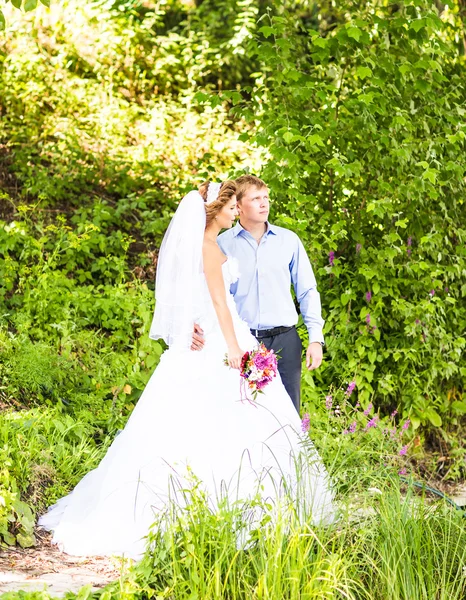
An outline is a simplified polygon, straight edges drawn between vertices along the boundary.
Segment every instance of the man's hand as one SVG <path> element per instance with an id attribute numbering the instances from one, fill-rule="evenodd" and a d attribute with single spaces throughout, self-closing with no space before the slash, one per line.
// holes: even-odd
<path id="1" fill-rule="evenodd" d="M 198 324 L 194 324 L 194 328 L 193 332 L 191 350 L 196 350 L 198 351 L 203 349 L 205 342 L 204 337 L 204 333 L 200 326 Z"/>
<path id="2" fill-rule="evenodd" d="M 306 365 L 309 370 L 313 370 L 318 368 L 321 365 L 323 357 L 323 351 L 322 346 L 320 342 L 313 342 L 308 345 L 306 353 Z"/>

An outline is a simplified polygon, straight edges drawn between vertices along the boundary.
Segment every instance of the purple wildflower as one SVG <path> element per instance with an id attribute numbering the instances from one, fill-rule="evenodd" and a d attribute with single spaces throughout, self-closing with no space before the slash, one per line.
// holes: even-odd
<path id="1" fill-rule="evenodd" d="M 411 421 L 410 423 L 410 419 L 407 419 L 403 425 L 402 428 L 402 430 L 407 430 L 409 428 Z"/>
<path id="2" fill-rule="evenodd" d="M 370 325 L 371 321 L 371 317 L 369 312 L 366 316 L 366 321 L 367 325 Z"/>
<path id="3" fill-rule="evenodd" d="M 356 382 L 354 380 L 350 382 L 345 393 L 347 397 L 350 397 L 354 390 L 356 386 Z"/>
<path id="4" fill-rule="evenodd" d="M 332 408 L 333 399 L 331 395 L 327 395 L 325 398 L 326 402 L 326 409 L 329 410 Z"/>
<path id="5" fill-rule="evenodd" d="M 334 251 L 330 251 L 328 255 L 330 267 L 334 265 L 335 253 Z"/>
<path id="6" fill-rule="evenodd" d="M 390 417 L 393 418 L 397 415 L 398 411 L 396 408 L 391 414 Z"/>
<path id="7" fill-rule="evenodd" d="M 418 319 L 416 319 L 415 322 L 416 325 L 419 325 L 420 324 L 420 320 Z"/>
<path id="8" fill-rule="evenodd" d="M 370 419 L 366 425 L 365 429 L 366 431 L 370 428 L 378 426 L 377 425 L 378 419 L 379 419 L 378 415 L 376 415 L 371 419 Z"/>
<path id="9" fill-rule="evenodd" d="M 403 468 L 399 470 L 398 473 L 400 475 L 406 475 L 407 473 L 406 468 Z"/>
<path id="10" fill-rule="evenodd" d="M 356 431 L 357 425 L 356 421 L 353 421 L 350 426 L 349 428 L 349 432 L 352 433 L 354 433 Z"/>
<path id="11" fill-rule="evenodd" d="M 368 409 L 364 410 L 364 416 L 368 416 L 368 415 L 371 411 L 373 407 L 372 403 L 370 403 L 367 408 Z"/>
<path id="12" fill-rule="evenodd" d="M 401 456 L 405 456 L 407 452 L 408 446 L 409 445 L 406 445 L 404 446 L 400 449 L 399 454 Z"/>
<path id="13" fill-rule="evenodd" d="M 409 248 L 412 244 L 412 237 L 408 237 L 407 244 Z"/>
<path id="14" fill-rule="evenodd" d="M 449 288 L 447 287 L 446 286 L 444 290 L 446 294 L 447 293 L 449 292 Z"/>
<path id="15" fill-rule="evenodd" d="M 306 413 L 303 415 L 301 427 L 303 432 L 308 432 L 310 428 L 310 417 L 308 413 Z"/>
<path id="16" fill-rule="evenodd" d="M 431 296 L 432 298 L 435 294 L 435 290 L 433 289 L 431 289 L 429 293 Z"/>
<path id="17" fill-rule="evenodd" d="M 407 251 L 408 256 L 411 256 L 412 251 L 411 248 L 408 248 Z"/>
<path id="18" fill-rule="evenodd" d="M 358 243 L 356 245 L 356 253 L 359 254 L 362 248 L 362 244 Z"/>
<path id="19" fill-rule="evenodd" d="M 366 302 L 370 303 L 369 302 L 371 301 L 372 295 L 371 291 L 367 291 L 365 296 Z"/>

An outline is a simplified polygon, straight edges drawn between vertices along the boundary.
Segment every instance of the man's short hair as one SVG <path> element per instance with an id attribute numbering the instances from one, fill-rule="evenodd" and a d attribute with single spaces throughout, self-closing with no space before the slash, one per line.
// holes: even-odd
<path id="1" fill-rule="evenodd" d="M 259 188 L 267 187 L 264 181 L 257 177 L 253 175 L 243 175 L 235 180 L 236 186 L 236 197 L 237 201 L 241 201 L 242 198 L 246 191 L 250 187 L 254 187 Z"/>

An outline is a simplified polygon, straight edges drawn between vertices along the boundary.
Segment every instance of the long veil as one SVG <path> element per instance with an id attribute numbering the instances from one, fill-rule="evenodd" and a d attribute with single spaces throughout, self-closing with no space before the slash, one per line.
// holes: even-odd
<path id="1" fill-rule="evenodd" d="M 156 304 L 149 336 L 154 339 L 162 338 L 169 346 L 175 345 L 190 348 L 192 340 L 193 325 L 203 312 L 203 272 L 202 249 L 206 220 L 204 200 L 198 191 L 193 190 L 182 199 L 164 236 L 158 258 L 155 295 Z"/>

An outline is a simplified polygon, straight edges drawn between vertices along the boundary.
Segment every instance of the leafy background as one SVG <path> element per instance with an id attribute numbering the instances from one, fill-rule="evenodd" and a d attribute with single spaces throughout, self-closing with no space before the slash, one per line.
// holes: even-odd
<path id="1" fill-rule="evenodd" d="M 325 396 L 356 382 L 351 402 L 373 407 L 382 420 L 395 410 L 412 424 L 406 433 L 412 467 L 430 478 L 458 480 L 464 477 L 466 270 L 465 253 L 465 30 L 462 3 L 368 2 L 315 3 L 305 0 L 277 4 L 260 0 L 99 1 L 86 4 L 70 0 L 25 14 L 5 5 L 6 30 L 0 42 L 0 450 L 0 536 L 6 544 L 32 545 L 34 515 L 71 488 L 101 458 L 117 430 L 122 428 L 164 349 L 147 336 L 154 306 L 153 289 L 158 245 L 181 195 L 207 178 L 219 179 L 249 172 L 263 177 L 272 191 L 272 221 L 297 231 L 309 252 L 321 292 L 327 344 L 323 368 L 303 377 L 304 408 L 318 424 L 326 415 Z M 315 429 L 316 444 L 328 439 L 328 432 Z M 339 448 L 328 446 L 328 460 Z"/>

